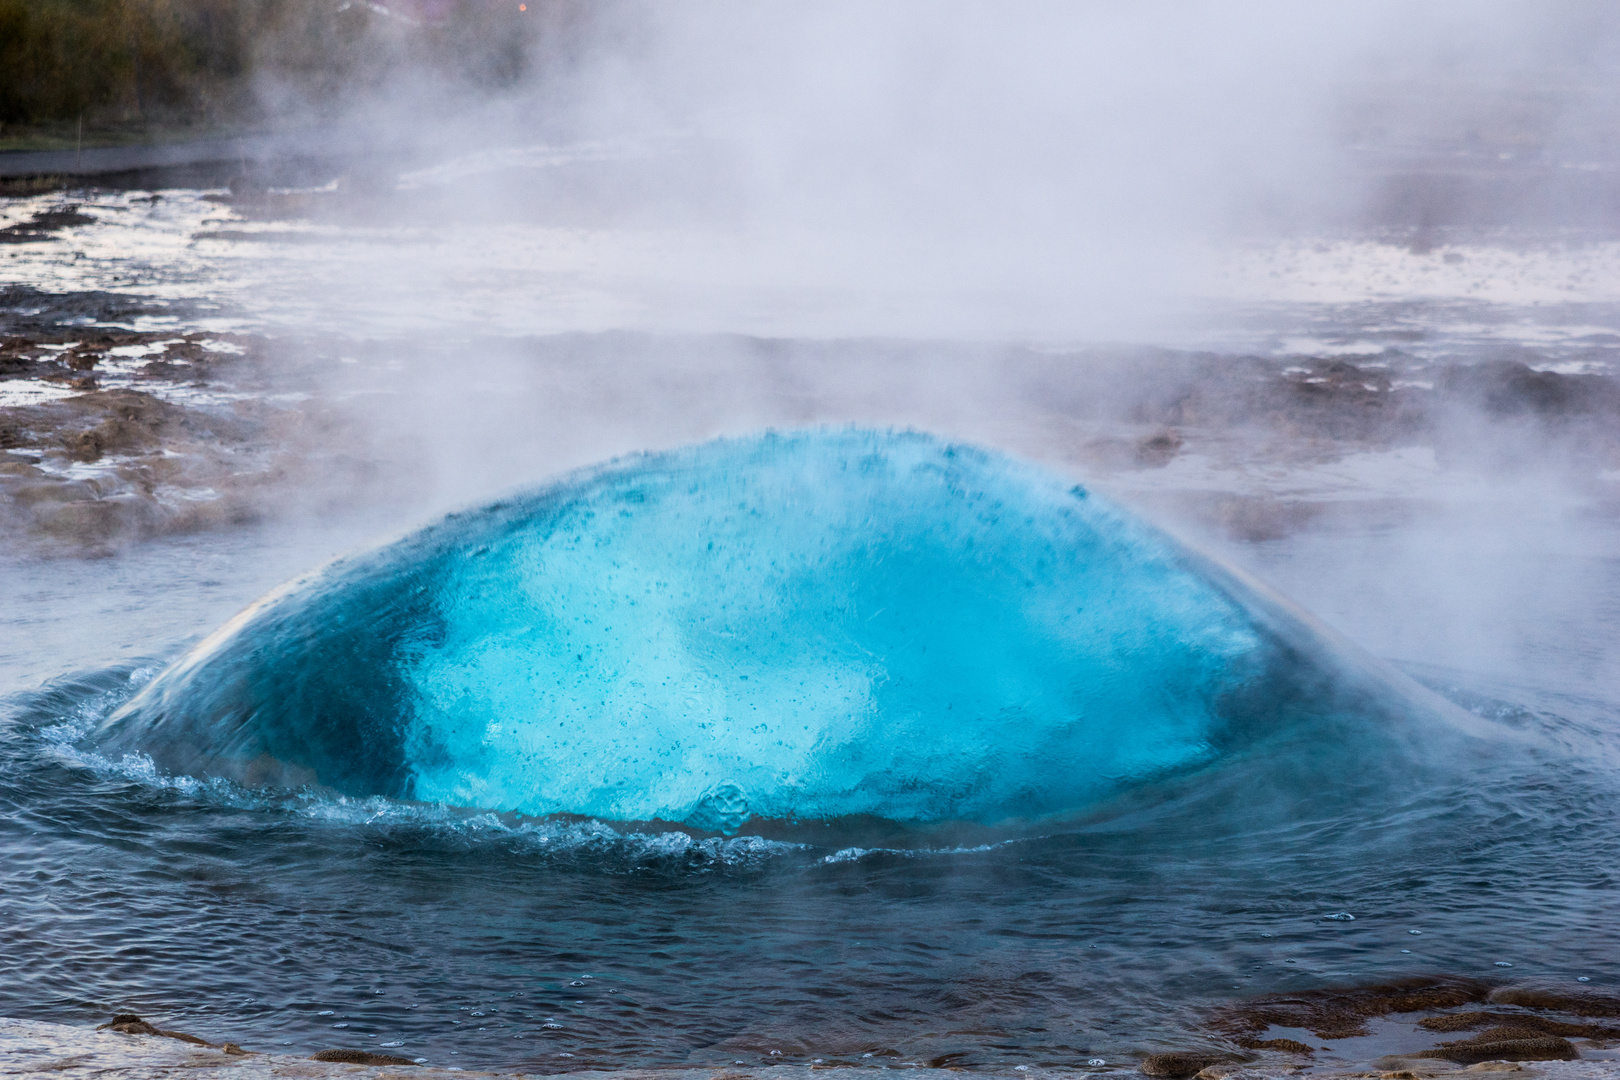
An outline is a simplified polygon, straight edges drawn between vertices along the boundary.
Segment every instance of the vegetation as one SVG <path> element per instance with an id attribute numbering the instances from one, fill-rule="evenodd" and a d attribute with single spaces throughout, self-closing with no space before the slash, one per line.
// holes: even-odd
<path id="1" fill-rule="evenodd" d="M 158 128 L 218 127 L 256 121 L 287 107 L 335 109 L 358 94 L 383 88 L 406 72 L 473 87 L 496 88 L 519 80 L 527 68 L 539 13 L 519 10 L 519 0 L 0 0 L 0 140 L 27 134 L 62 137 L 81 124 L 103 142 Z M 529 0 L 528 7 L 539 8 L 546 0 Z"/>

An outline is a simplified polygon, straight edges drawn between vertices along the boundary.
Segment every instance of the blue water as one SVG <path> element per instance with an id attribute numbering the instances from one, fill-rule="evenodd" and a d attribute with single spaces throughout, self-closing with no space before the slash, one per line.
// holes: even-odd
<path id="1" fill-rule="evenodd" d="M 258 1049 L 382 1046 L 439 1063 L 532 1068 L 832 1060 L 855 1064 L 1064 1065 L 1210 1041 L 1200 1010 L 1236 996 L 1438 972 L 1614 983 L 1620 974 L 1620 832 L 1610 705 L 1571 694 L 1495 688 L 1427 670 L 1424 686 L 1357 653 L 1257 585 L 1056 475 L 996 454 L 915 434 L 841 430 L 730 440 L 612 463 L 334 562 L 272 593 L 187 653 L 95 669 L 9 699 L 0 779 L 0 842 L 9 875 L 0 902 L 0 1013 L 86 1021 L 123 1008 Z"/>
<path id="2" fill-rule="evenodd" d="M 566 813 L 612 821 L 667 821 L 733 834 L 749 821 L 804 822 L 866 817 L 897 823 L 1027 824 L 1082 810 L 1128 787 L 1198 766 L 1294 725 L 1337 723 L 1349 709 L 1402 725 L 1433 723 L 1434 703 L 1355 668 L 1355 662 L 1218 569 L 1080 487 L 1005 457 L 911 433 L 837 430 L 730 440 L 607 465 L 340 562 L 267 598 L 165 673 L 111 718 L 99 747 L 148 754 L 167 771 L 544 816 Z"/>

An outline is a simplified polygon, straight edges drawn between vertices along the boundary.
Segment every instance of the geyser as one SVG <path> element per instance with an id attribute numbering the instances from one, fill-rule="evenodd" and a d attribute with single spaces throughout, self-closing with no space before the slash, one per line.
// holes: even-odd
<path id="1" fill-rule="evenodd" d="M 576 814 L 617 821 L 663 820 L 732 833 L 750 819 L 823 820 L 864 814 L 900 823 L 1027 821 L 1082 809 L 1137 782 L 1209 763 L 1276 730 L 1361 710 L 1388 690 L 1279 607 L 1124 512 L 1040 468 L 921 434 L 842 429 L 733 439 L 610 463 L 517 498 L 451 517 L 404 540 L 339 561 L 266 597 L 185 656 L 108 720 L 101 746 L 146 753 L 172 771 L 543 815 Z"/>

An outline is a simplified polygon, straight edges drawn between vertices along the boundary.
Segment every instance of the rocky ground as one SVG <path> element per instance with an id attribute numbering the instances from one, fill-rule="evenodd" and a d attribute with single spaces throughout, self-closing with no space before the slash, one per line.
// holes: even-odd
<path id="1" fill-rule="evenodd" d="M 1540 476 L 1603 508 L 1620 498 L 1620 382 L 1601 370 L 1557 371 L 1526 350 L 1480 359 L 1421 359 L 1390 350 L 1367 356 L 1254 356 L 1143 349 L 1053 353 L 1017 347 L 580 335 L 497 342 L 345 342 L 167 328 L 142 301 L 111 293 L 50 294 L 13 286 L 0 291 L 0 526 L 13 541 L 53 553 L 98 553 L 141 538 L 409 499 L 420 494 L 419 475 L 459 446 L 462 472 L 490 481 L 533 482 L 558 469 L 638 447 L 599 437 L 613 423 L 647 445 L 702 439 L 750 415 L 754 427 L 850 422 L 900 423 L 960 434 L 1071 469 L 1105 489 L 1243 541 L 1279 536 L 1343 514 L 1411 513 L 1427 499 L 1448 497 L 1482 476 Z M 474 373 L 452 387 L 446 372 Z"/>

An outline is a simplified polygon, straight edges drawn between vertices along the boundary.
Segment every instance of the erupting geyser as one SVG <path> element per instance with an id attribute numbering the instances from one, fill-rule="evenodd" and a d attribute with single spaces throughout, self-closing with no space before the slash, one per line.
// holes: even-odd
<path id="1" fill-rule="evenodd" d="M 732 833 L 750 819 L 821 820 L 864 814 L 902 823 L 1029 820 L 1081 809 L 1135 782 L 1204 764 L 1278 730 L 1352 711 L 1381 696 L 1378 683 L 1280 608 L 1125 513 L 1039 468 L 920 434 L 841 430 L 733 439 L 617 462 L 484 509 L 456 515 L 405 540 L 337 562 L 264 598 L 163 674 L 108 721 L 102 745 L 147 753 L 173 771 L 539 814 L 569 813 L 627 822 L 659 819 Z"/>

